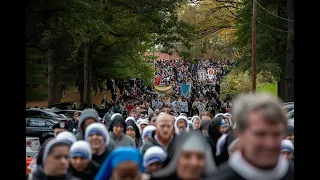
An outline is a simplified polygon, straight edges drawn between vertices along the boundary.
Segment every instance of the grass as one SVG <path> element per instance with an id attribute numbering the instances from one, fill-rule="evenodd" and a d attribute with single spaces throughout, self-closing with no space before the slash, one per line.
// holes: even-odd
<path id="1" fill-rule="evenodd" d="M 34 94 L 27 94 L 28 96 L 28 98 L 26 102 L 26 107 L 36 107 L 34 106 L 43 107 L 47 107 L 48 105 L 47 96 L 47 92 L 43 90 L 44 91 L 38 90 L 32 90 L 35 92 L 31 92 Z M 61 99 L 61 102 L 75 102 L 78 104 L 80 104 L 80 94 L 77 89 L 71 89 L 66 91 L 66 96 Z M 106 91 L 103 91 L 101 95 L 99 91 L 95 97 L 95 95 L 94 91 L 91 92 L 92 98 L 92 102 L 97 105 L 99 106 L 101 105 L 101 101 L 103 98 L 105 94 L 106 96 L 106 98 L 109 102 L 111 99 L 111 93 Z M 29 100 L 28 102 L 28 99 L 32 99 L 33 97 L 33 100 Z"/>
<path id="2" fill-rule="evenodd" d="M 257 87 L 257 92 L 268 92 L 277 97 L 278 97 L 277 92 L 278 94 L 278 88 L 277 83 L 272 84 L 270 83 L 264 83 L 262 84 L 258 84 Z"/>

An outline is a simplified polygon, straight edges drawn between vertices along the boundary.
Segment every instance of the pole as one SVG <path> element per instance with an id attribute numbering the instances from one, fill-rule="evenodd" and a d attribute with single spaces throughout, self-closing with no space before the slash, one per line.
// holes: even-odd
<path id="1" fill-rule="evenodd" d="M 256 20 L 257 16 L 256 11 L 257 6 L 256 4 L 256 0 L 253 0 L 253 12 L 252 29 L 252 93 L 255 93 L 256 91 Z"/>

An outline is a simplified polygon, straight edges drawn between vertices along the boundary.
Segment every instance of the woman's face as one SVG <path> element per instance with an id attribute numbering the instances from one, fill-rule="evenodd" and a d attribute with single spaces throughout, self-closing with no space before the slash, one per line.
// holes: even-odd
<path id="1" fill-rule="evenodd" d="M 134 128 L 130 128 L 126 129 L 126 135 L 130 136 L 130 137 L 134 138 L 136 134 L 134 130 L 132 129 Z"/>
<path id="2" fill-rule="evenodd" d="M 163 167 L 163 163 L 159 162 L 156 162 L 152 163 L 153 164 L 148 165 L 146 169 L 148 173 L 151 173 L 156 171 L 162 168 Z"/>
<path id="3" fill-rule="evenodd" d="M 45 168 L 49 170 L 47 171 L 51 174 L 45 174 L 48 175 L 53 176 L 62 175 L 66 173 L 69 166 L 69 146 L 65 145 L 61 145 L 59 146 L 53 147 L 52 151 L 48 154 L 47 158 L 44 163 Z"/>
<path id="4" fill-rule="evenodd" d="M 89 164 L 89 160 L 81 156 L 74 156 L 76 157 L 72 157 L 70 160 L 71 166 L 78 172 L 83 172 L 88 165 Z"/>
<path id="5" fill-rule="evenodd" d="M 177 168 L 177 174 L 180 179 L 200 179 L 201 174 L 204 172 L 205 168 L 205 156 L 203 152 L 195 151 L 182 151 L 178 159 Z"/>
<path id="6" fill-rule="evenodd" d="M 199 129 L 200 125 L 200 120 L 199 119 L 195 119 L 193 122 L 193 129 Z"/>
<path id="7" fill-rule="evenodd" d="M 112 173 L 111 180 L 139 180 L 141 179 L 141 175 L 138 164 L 134 162 L 130 161 L 126 161 L 128 162 L 123 162 L 119 164 L 113 169 Z"/>

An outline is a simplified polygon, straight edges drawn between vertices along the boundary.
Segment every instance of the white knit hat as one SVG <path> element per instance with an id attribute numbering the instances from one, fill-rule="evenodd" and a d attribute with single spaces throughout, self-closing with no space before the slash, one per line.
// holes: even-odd
<path id="1" fill-rule="evenodd" d="M 132 120 L 135 124 L 136 122 L 136 121 L 134 117 L 132 116 L 128 116 L 130 117 L 127 117 L 125 121 L 126 123 L 130 120 Z"/>
<path id="2" fill-rule="evenodd" d="M 80 156 L 85 158 L 89 160 L 89 162 L 92 158 L 92 153 L 91 148 L 88 142 L 83 140 L 80 140 L 76 142 L 71 146 L 70 151 L 70 155 L 71 159 L 73 157 Z"/>
<path id="3" fill-rule="evenodd" d="M 156 162 L 160 162 L 163 163 L 167 157 L 167 154 L 164 149 L 158 146 L 153 146 L 149 148 L 148 148 L 145 153 L 143 157 L 143 164 L 145 168 L 149 165 Z"/>
<path id="4" fill-rule="evenodd" d="M 104 137 L 105 146 L 106 145 L 108 145 L 110 140 L 109 134 L 107 129 L 105 125 L 100 123 L 93 123 L 91 124 L 86 128 L 85 133 L 85 140 L 88 141 L 88 137 L 93 133 L 97 133 Z"/>
<path id="5" fill-rule="evenodd" d="M 156 128 L 156 127 L 152 125 L 150 125 L 146 126 L 143 130 L 142 135 L 142 141 L 144 144 L 144 138 L 150 135 L 151 135 L 151 134 Z"/>
<path id="6" fill-rule="evenodd" d="M 174 126 L 175 128 L 175 133 L 178 134 L 179 134 L 179 129 L 177 125 L 178 121 L 180 120 L 184 120 L 185 121 L 187 126 L 186 127 L 186 131 L 184 132 L 189 132 L 189 123 L 187 117 L 183 116 L 178 116 L 176 119 Z"/>
<path id="7" fill-rule="evenodd" d="M 61 141 L 65 141 L 69 143 L 71 145 L 78 140 L 76 139 L 75 135 L 68 131 L 64 131 L 60 133 L 56 136 L 57 141 L 58 140 Z"/>
<path id="8" fill-rule="evenodd" d="M 281 151 L 289 151 L 293 153 L 294 151 L 294 146 L 292 142 L 290 140 L 284 139 L 283 141 L 282 139 L 281 146 Z"/>

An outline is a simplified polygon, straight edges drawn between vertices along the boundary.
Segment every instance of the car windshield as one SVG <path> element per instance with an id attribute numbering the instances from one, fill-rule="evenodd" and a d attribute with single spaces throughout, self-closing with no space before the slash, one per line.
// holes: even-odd
<path id="1" fill-rule="evenodd" d="M 58 118 L 63 118 L 63 116 L 59 115 L 49 111 L 46 111 L 46 115 L 47 114 L 53 117 Z"/>

